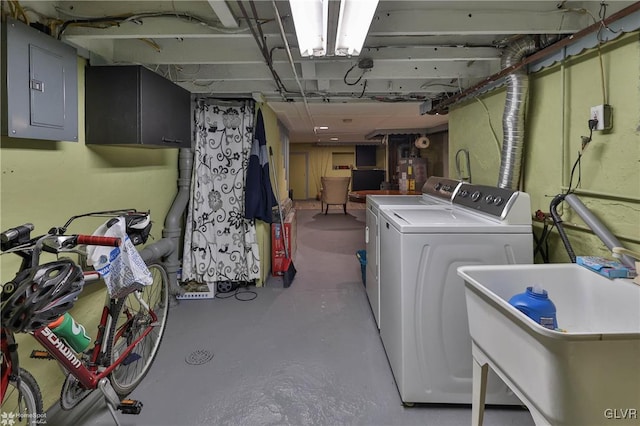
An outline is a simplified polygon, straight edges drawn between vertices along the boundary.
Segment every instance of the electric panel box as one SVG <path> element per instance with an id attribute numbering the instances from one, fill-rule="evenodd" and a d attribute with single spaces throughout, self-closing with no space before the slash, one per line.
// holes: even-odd
<path id="1" fill-rule="evenodd" d="M 14 138 L 38 139 L 64 141 L 78 141 L 78 98 L 77 53 L 74 48 L 17 20 L 9 18 L 2 27 L 2 134 Z"/>

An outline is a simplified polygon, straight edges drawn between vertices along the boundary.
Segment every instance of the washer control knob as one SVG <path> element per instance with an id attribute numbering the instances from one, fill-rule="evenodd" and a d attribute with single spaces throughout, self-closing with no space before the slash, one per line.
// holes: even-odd
<path id="1" fill-rule="evenodd" d="M 494 198 L 490 193 L 489 195 L 485 196 L 485 198 L 484 199 L 487 204 L 491 204 L 493 202 Z"/>
<path id="2" fill-rule="evenodd" d="M 494 198 L 493 203 L 495 206 L 499 206 L 503 204 L 504 200 L 499 196 L 498 196 Z"/>
<path id="3" fill-rule="evenodd" d="M 435 184 L 434 188 L 437 192 L 438 191 L 441 189 L 442 185 L 443 184 L 439 182 Z"/>
<path id="4" fill-rule="evenodd" d="M 479 200 L 482 195 L 480 191 L 475 191 L 471 196 L 472 201 L 476 202 L 477 201 Z"/>
<path id="5" fill-rule="evenodd" d="M 469 193 L 468 192 L 467 190 L 462 190 L 461 192 L 460 190 L 459 196 L 463 198 L 467 197 Z"/>

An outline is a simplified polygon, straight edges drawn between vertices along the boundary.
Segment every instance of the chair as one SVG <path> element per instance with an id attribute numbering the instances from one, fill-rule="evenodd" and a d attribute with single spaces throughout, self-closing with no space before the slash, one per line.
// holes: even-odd
<path id="1" fill-rule="evenodd" d="M 344 213 L 347 214 L 346 205 L 347 207 L 349 185 L 351 178 L 349 177 L 321 177 L 322 190 L 321 197 L 321 211 L 326 203 L 325 215 L 327 214 L 329 205 L 336 205 L 340 204 L 343 205 Z"/>

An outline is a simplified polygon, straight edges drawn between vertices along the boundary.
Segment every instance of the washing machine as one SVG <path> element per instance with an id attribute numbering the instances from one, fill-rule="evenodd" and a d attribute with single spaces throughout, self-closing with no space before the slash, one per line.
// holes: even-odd
<path id="1" fill-rule="evenodd" d="M 450 209 L 428 209 L 386 208 L 380 210 L 380 295 L 380 335 L 403 403 L 453 403 L 470 404 L 472 395 L 472 359 L 463 281 L 457 274 L 457 267 L 465 265 L 492 264 L 530 264 L 533 260 L 533 243 L 529 194 L 507 189 L 461 183 L 454 195 Z M 486 400 L 488 404 L 522 404 L 494 373 L 490 372 Z"/>
<path id="2" fill-rule="evenodd" d="M 451 198 L 461 181 L 432 176 L 425 183 L 422 188 L 422 195 L 367 195 L 366 200 L 366 217 L 365 238 L 367 257 L 367 262 L 365 270 L 367 295 L 378 330 L 380 326 L 379 281 L 379 263 L 380 257 L 378 239 L 379 241 L 379 210 L 386 208 L 403 206 L 407 208 L 451 208 Z"/>

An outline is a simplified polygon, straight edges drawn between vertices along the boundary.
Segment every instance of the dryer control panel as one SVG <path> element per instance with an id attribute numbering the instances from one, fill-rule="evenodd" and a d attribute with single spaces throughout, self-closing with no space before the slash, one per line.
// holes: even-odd
<path id="1" fill-rule="evenodd" d="M 442 177 L 430 176 L 422 188 L 422 193 L 430 195 L 447 201 L 451 201 L 456 190 L 462 182 L 457 180 Z"/>
<path id="2" fill-rule="evenodd" d="M 497 217 L 502 218 L 506 215 L 515 199 L 520 193 L 515 190 L 481 185 L 477 185 L 466 183 L 462 183 L 455 194 L 452 200 L 453 204 L 459 205 Z"/>

